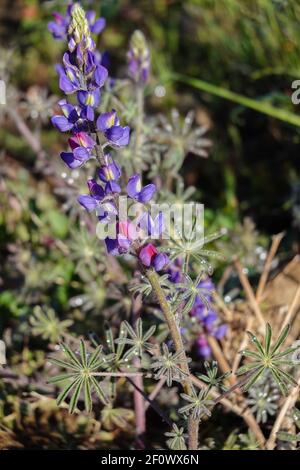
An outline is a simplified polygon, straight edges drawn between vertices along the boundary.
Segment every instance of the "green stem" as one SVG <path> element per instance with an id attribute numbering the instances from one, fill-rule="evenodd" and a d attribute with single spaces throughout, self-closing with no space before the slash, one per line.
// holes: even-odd
<path id="1" fill-rule="evenodd" d="M 137 111 L 135 129 L 135 136 L 134 159 L 134 167 L 137 172 L 139 169 L 137 162 L 139 162 L 140 158 L 140 153 L 143 141 L 143 137 L 144 115 L 144 87 L 138 84 L 136 87 L 136 91 Z"/>
<path id="2" fill-rule="evenodd" d="M 171 310 L 163 290 L 161 287 L 157 273 L 152 269 L 147 269 L 146 274 L 156 296 L 164 315 L 169 328 L 176 352 L 182 351 L 186 360 L 182 365 L 182 370 L 187 376 L 183 383 L 185 391 L 188 395 L 192 395 L 193 390 L 190 376 L 190 372 L 180 332 L 174 316 Z M 199 419 L 195 420 L 190 415 L 188 425 L 188 442 L 189 450 L 197 450 L 198 446 L 198 437 Z"/>
<path id="3" fill-rule="evenodd" d="M 196 78 L 194 78 L 179 74 L 173 74 L 172 79 L 176 80 L 189 85 L 193 87 L 241 105 L 283 121 L 296 126 L 300 126 L 300 116 L 287 110 L 276 107 L 262 100 L 254 99 L 248 97 L 234 92 L 225 88 L 210 83 Z"/>

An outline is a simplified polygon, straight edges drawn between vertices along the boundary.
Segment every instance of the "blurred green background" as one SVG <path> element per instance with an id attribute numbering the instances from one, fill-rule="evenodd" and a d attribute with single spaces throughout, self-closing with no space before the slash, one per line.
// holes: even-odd
<path id="1" fill-rule="evenodd" d="M 149 99 L 149 110 L 154 111 L 160 110 L 168 113 L 173 105 L 183 112 L 192 108 L 196 109 L 198 122 L 211 125 L 210 135 L 214 143 L 210 158 L 206 161 L 190 158 L 185 168 L 187 181 L 196 185 L 206 206 L 236 221 L 248 215 L 254 219 L 259 230 L 270 234 L 293 227 L 299 229 L 300 181 L 299 149 L 300 121 L 299 109 L 291 103 L 292 81 L 300 77 L 300 3 L 290 0 L 218 0 L 154 1 L 105 0 L 95 2 L 83 1 L 84 6 L 93 8 L 107 18 L 107 26 L 101 37 L 101 49 L 109 52 L 110 69 L 114 75 L 122 77 L 126 72 L 126 51 L 131 33 L 137 28 L 142 29 L 151 43 L 154 84 L 165 86 L 166 93 L 163 98 Z M 11 80 L 22 91 L 35 84 L 48 87 L 50 91 L 59 94 L 53 65 L 61 53 L 61 44 L 55 43 L 47 30 L 47 23 L 54 8 L 63 11 L 67 2 L 20 0 L 2 1 L 0 9 L 1 27 L 1 44 L 15 48 L 11 60 L 17 62 Z M 221 96 L 227 89 L 239 94 L 241 102 L 236 102 L 236 96 L 226 99 Z M 280 119 L 275 118 L 282 109 L 292 114 L 296 124 L 291 124 L 289 114 Z M 2 133 L 1 140 L 2 146 L 12 144 Z M 244 97 L 252 98 L 253 103 L 243 106 Z M 51 145 L 48 128 L 44 142 Z M 187 83 L 186 76 L 201 80 Z M 209 85 L 216 85 L 211 91 Z"/>

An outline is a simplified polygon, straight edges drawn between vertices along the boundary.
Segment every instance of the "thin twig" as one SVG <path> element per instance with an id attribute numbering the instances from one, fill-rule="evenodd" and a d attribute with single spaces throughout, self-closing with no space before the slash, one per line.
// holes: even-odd
<path id="1" fill-rule="evenodd" d="M 148 397 L 151 401 L 155 399 L 164 385 L 166 381 L 166 377 L 162 377 L 158 382 L 151 393 L 148 396 Z M 147 412 L 147 410 L 150 405 L 148 401 L 145 405 L 145 409 Z"/>
<path id="2" fill-rule="evenodd" d="M 250 409 L 246 405 L 244 397 L 241 390 L 241 383 L 237 381 L 235 376 L 231 375 L 228 379 L 232 386 L 229 392 L 226 392 L 226 394 L 235 390 L 238 394 L 239 400 L 240 402 L 245 408 L 243 412 L 243 417 L 247 423 L 249 427 L 255 436 L 259 445 L 261 449 L 264 449 L 265 439 L 259 426 L 256 421 L 254 416 Z M 225 373 L 231 372 L 231 368 L 226 360 L 218 343 L 213 336 L 208 337 L 208 342 L 212 350 L 212 352 L 219 365 L 222 372 Z M 220 402 L 223 396 L 219 396 Z"/>
<path id="3" fill-rule="evenodd" d="M 166 319 L 175 348 L 177 352 L 181 351 L 184 356 L 185 360 L 181 366 L 183 371 L 187 376 L 183 383 L 184 389 L 188 395 L 192 395 L 193 390 L 190 376 L 190 372 L 181 335 L 179 329 L 164 292 L 161 286 L 156 272 L 152 269 L 147 269 L 146 274 L 155 294 Z M 188 446 L 189 450 L 198 450 L 198 436 L 199 420 L 194 420 L 190 415 L 189 420 Z M 192 423 L 192 421 L 196 421 L 196 423 Z"/>
<path id="4" fill-rule="evenodd" d="M 131 378 L 127 377 L 126 380 L 131 383 L 132 386 L 139 391 L 139 392 L 149 404 L 157 413 L 162 419 L 165 422 L 172 428 L 173 427 L 173 423 L 168 417 L 157 404 L 148 397 L 146 393 L 137 386 Z"/>
<path id="5" fill-rule="evenodd" d="M 215 291 L 213 293 L 213 297 L 216 303 L 223 312 L 225 317 L 226 322 L 229 323 L 231 322 L 233 318 L 233 314 L 231 310 L 227 307 L 224 301 L 218 293 L 219 292 Z"/>
<path id="6" fill-rule="evenodd" d="M 266 444 L 266 448 L 269 450 L 273 450 L 276 444 L 276 437 L 281 427 L 283 421 L 286 414 L 295 404 L 298 398 L 300 387 L 300 376 L 297 382 L 299 384 L 292 389 L 289 395 L 286 399 L 276 419 L 269 437 Z"/>
<path id="7" fill-rule="evenodd" d="M 233 361 L 232 372 L 235 373 L 239 366 L 239 365 L 242 355 L 240 352 L 246 348 L 248 344 L 249 338 L 247 331 L 250 331 L 252 327 L 254 321 L 254 317 L 250 316 L 249 318 L 248 316 L 246 327 L 246 331 L 245 331 L 241 342 Z"/>
<path id="8" fill-rule="evenodd" d="M 261 299 L 267 282 L 273 259 L 277 251 L 281 241 L 284 236 L 284 233 L 279 233 L 273 237 L 271 246 L 266 259 L 261 276 L 260 277 L 257 290 L 256 293 L 256 298 L 259 303 Z"/>
<path id="9" fill-rule="evenodd" d="M 292 318 L 298 305 L 298 304 L 300 297 L 300 282 L 299 284 L 295 294 L 294 298 L 290 306 L 286 316 L 281 327 L 281 331 L 284 329 L 287 324 L 291 324 L 292 322 Z"/>
<path id="10" fill-rule="evenodd" d="M 45 157 L 46 153 L 42 148 L 40 141 L 29 128 L 26 123 L 23 119 L 20 114 L 13 106 L 11 107 L 8 106 L 7 109 L 9 115 L 14 122 L 19 132 L 32 150 L 37 156 L 41 158 Z"/>
<path id="11" fill-rule="evenodd" d="M 265 328 L 265 321 L 255 296 L 253 290 L 240 262 L 238 259 L 234 259 L 234 264 L 238 273 L 240 281 L 244 289 L 244 290 L 249 302 L 252 309 L 257 318 L 257 319 L 261 326 Z"/>

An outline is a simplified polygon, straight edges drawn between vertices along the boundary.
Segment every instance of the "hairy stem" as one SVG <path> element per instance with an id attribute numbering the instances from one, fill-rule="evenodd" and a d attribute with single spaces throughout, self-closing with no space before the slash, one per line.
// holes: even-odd
<path id="1" fill-rule="evenodd" d="M 273 450 L 276 444 L 276 440 L 277 434 L 280 431 L 283 420 L 287 413 L 295 404 L 297 400 L 299 395 L 300 383 L 300 376 L 297 381 L 298 385 L 292 389 L 289 395 L 286 399 L 276 419 L 272 429 L 268 440 L 266 446 L 267 450 Z"/>
<path id="2" fill-rule="evenodd" d="M 243 416 L 249 427 L 255 436 L 259 445 L 261 449 L 264 449 L 265 443 L 265 438 L 259 426 L 256 422 L 255 418 L 252 412 L 246 403 L 241 388 L 240 388 L 249 378 L 247 373 L 241 380 L 239 383 L 236 378 L 237 377 L 231 376 L 230 378 L 231 388 L 226 392 L 219 397 L 215 399 L 215 404 L 219 401 L 225 396 L 232 392 L 232 391 L 236 391 L 239 403 L 243 405 L 245 409 Z M 209 344 L 212 350 L 212 352 L 219 365 L 222 372 L 224 373 L 231 372 L 231 368 L 227 362 L 217 341 L 214 337 L 210 336 L 208 339 Z M 249 375 L 251 376 L 252 372 Z"/>
<path id="3" fill-rule="evenodd" d="M 163 290 L 161 287 L 157 273 L 151 269 L 147 269 L 146 274 L 156 295 L 158 301 L 162 310 L 169 328 L 176 352 L 183 351 L 184 356 L 186 360 L 186 356 L 182 339 L 179 329 Z M 188 442 L 189 450 L 197 450 L 198 446 L 198 436 L 199 420 L 194 420 L 190 415 L 188 426 L 188 435 L 189 433 Z M 190 377 L 190 372 L 187 359 L 182 365 L 182 370 L 187 376 L 183 383 L 185 391 L 188 395 L 192 395 L 192 383 Z"/>
<path id="4" fill-rule="evenodd" d="M 136 429 L 137 441 L 141 443 L 141 446 L 144 450 L 144 438 L 146 430 L 146 422 L 145 403 L 143 395 L 138 391 L 140 390 L 144 391 L 144 385 L 142 376 L 137 376 L 133 379 L 136 386 L 133 393 L 134 401 L 135 415 Z M 135 324 L 140 316 L 141 309 L 142 305 L 142 300 L 140 295 L 136 296 L 138 297 L 133 298 L 132 305 L 132 314 L 133 324 Z M 134 360 L 134 365 L 139 369 L 141 365 L 140 359 L 137 356 Z"/>
<path id="5" fill-rule="evenodd" d="M 133 162 L 140 162 L 140 153 L 143 141 L 143 137 L 144 115 L 144 87 L 138 84 L 136 87 L 137 112 L 135 126 L 135 135 L 134 158 Z M 139 170 L 139 168 L 135 168 L 135 172 Z"/>

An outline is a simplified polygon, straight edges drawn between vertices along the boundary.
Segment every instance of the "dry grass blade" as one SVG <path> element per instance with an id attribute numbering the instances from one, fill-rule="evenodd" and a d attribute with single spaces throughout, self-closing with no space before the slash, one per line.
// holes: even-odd
<path id="1" fill-rule="evenodd" d="M 279 233 L 273 237 L 272 244 L 267 256 L 263 271 L 260 277 L 256 294 L 256 298 L 258 302 L 260 302 L 267 282 L 272 263 L 272 262 L 280 244 L 283 237 L 284 237 L 284 233 Z"/>
<path id="2" fill-rule="evenodd" d="M 234 262 L 240 281 L 243 287 L 248 300 L 253 311 L 261 327 L 265 328 L 265 321 L 254 293 L 252 288 L 240 262 L 238 259 L 235 259 Z"/>
<path id="3" fill-rule="evenodd" d="M 276 444 L 276 436 L 280 429 L 283 421 L 286 414 L 295 404 L 299 396 L 300 384 L 300 376 L 298 380 L 298 385 L 292 389 L 289 395 L 285 400 L 281 409 L 276 419 L 271 432 L 268 440 L 265 447 L 269 450 L 273 450 Z"/>
<path id="4" fill-rule="evenodd" d="M 292 322 L 292 318 L 296 310 L 300 296 L 300 284 L 299 284 L 297 289 L 293 300 L 290 306 L 288 311 L 281 328 L 282 330 L 287 324 L 291 324 Z"/>

